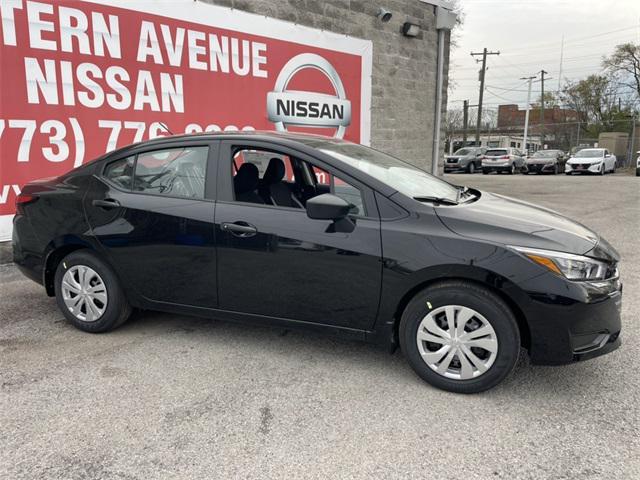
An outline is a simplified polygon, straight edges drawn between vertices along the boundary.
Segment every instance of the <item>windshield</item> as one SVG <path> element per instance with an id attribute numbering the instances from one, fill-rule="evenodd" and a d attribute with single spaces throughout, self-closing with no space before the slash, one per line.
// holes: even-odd
<path id="1" fill-rule="evenodd" d="M 462 148 L 458 150 L 453 154 L 456 155 L 465 156 L 470 154 L 474 151 L 468 148 Z"/>
<path id="2" fill-rule="evenodd" d="M 585 149 L 583 149 L 576 153 L 574 157 L 583 158 L 593 158 L 602 157 L 603 155 L 603 150 Z"/>
<path id="3" fill-rule="evenodd" d="M 332 142 L 323 142 L 315 145 L 318 150 L 362 171 L 393 188 L 399 192 L 412 198 L 421 197 L 432 197 L 445 199 L 456 202 L 460 190 L 456 187 L 429 174 L 401 160 L 368 147 L 356 144 Z"/>
<path id="4" fill-rule="evenodd" d="M 555 157 L 557 153 L 556 151 L 538 151 L 532 156 L 535 158 L 546 158 Z"/>

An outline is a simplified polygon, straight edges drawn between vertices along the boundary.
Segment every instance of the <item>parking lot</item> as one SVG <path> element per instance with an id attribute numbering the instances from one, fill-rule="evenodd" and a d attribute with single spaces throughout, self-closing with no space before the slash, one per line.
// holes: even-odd
<path id="1" fill-rule="evenodd" d="M 523 354 L 515 372 L 493 391 L 467 397 L 436 390 L 417 378 L 398 351 L 393 356 L 372 346 L 313 334 L 247 326 L 153 312 L 139 313 L 128 324 L 110 334 L 88 335 L 71 327 L 41 287 L 26 279 L 10 264 L 0 267 L 0 478 L 128 479 L 217 478 L 568 478 L 640 478 L 640 336 L 638 325 L 640 277 L 640 178 L 620 174 L 596 177 L 477 175 L 446 175 L 450 181 L 502 193 L 553 208 L 597 230 L 618 248 L 623 258 L 620 268 L 624 283 L 622 348 L 607 356 L 566 367 L 532 367 Z"/>

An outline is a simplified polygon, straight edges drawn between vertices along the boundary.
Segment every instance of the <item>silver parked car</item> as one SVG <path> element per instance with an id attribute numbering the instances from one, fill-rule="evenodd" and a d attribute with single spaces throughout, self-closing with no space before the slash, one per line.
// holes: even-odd
<path id="1" fill-rule="evenodd" d="M 510 174 L 514 174 L 522 171 L 525 165 L 525 155 L 517 149 L 512 147 L 506 148 L 489 148 L 482 157 L 482 171 L 484 175 L 494 171 L 498 173 L 503 172 Z"/>
<path id="2" fill-rule="evenodd" d="M 468 173 L 474 173 L 480 170 L 481 166 L 481 157 L 486 151 L 486 147 L 464 147 L 457 150 L 453 155 L 445 156 L 444 169 L 445 173 L 456 171 L 464 171 Z"/>

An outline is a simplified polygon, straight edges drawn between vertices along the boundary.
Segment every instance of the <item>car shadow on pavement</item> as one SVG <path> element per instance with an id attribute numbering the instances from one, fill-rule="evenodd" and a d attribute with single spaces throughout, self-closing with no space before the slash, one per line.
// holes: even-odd
<path id="1" fill-rule="evenodd" d="M 222 346 L 244 352 L 249 351 L 259 357 L 275 358 L 275 369 L 278 361 L 291 362 L 304 366 L 324 362 L 328 368 L 352 368 L 359 373 L 365 372 L 378 378 L 387 378 L 391 383 L 416 386 L 431 390 L 437 390 L 424 382 L 413 372 L 399 348 L 391 355 L 383 348 L 363 342 L 301 330 L 289 330 L 277 327 L 266 327 L 211 319 L 145 311 L 136 311 L 129 322 L 110 335 L 150 334 L 154 336 L 178 336 L 184 340 L 193 339 L 197 348 L 214 348 Z M 577 393 L 582 395 L 590 388 L 601 388 L 602 382 L 609 377 L 605 368 L 598 364 L 598 359 L 586 362 L 560 366 L 535 366 L 530 364 L 526 350 L 522 349 L 515 370 L 500 384 L 491 390 L 478 395 L 493 397 L 512 396 L 515 390 L 520 397 L 544 392 L 557 397 L 570 397 Z"/>

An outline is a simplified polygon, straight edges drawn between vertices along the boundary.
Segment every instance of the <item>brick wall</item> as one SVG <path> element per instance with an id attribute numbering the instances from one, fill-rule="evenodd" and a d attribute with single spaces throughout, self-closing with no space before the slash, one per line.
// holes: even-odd
<path id="1" fill-rule="evenodd" d="M 516 105 L 508 104 L 510 105 L 499 105 L 498 110 L 497 128 L 503 128 L 512 127 L 521 128 L 524 126 L 526 111 L 525 109 L 521 109 Z M 575 110 L 565 109 L 556 106 L 545 108 L 544 116 L 545 124 L 548 125 L 566 122 L 574 122 L 578 120 L 578 114 Z M 539 124 L 542 117 L 540 107 L 531 107 L 530 112 L 529 123 L 532 128 Z"/>
<path id="2" fill-rule="evenodd" d="M 431 156 L 435 107 L 435 94 L 437 59 L 437 32 L 435 28 L 435 7 L 416 0 L 385 0 L 381 2 L 366 0 L 202 0 L 209 3 L 226 6 L 311 27 L 371 40 L 373 44 L 372 113 L 371 143 L 373 147 L 395 155 L 427 170 L 431 169 Z M 420 25 L 422 29 L 420 36 L 415 38 L 404 37 L 399 29 L 406 20 Z M 394 13 L 390 22 L 382 23 L 375 17 L 380 5 Z M 448 47 L 446 50 L 445 75 L 448 64 Z"/>

